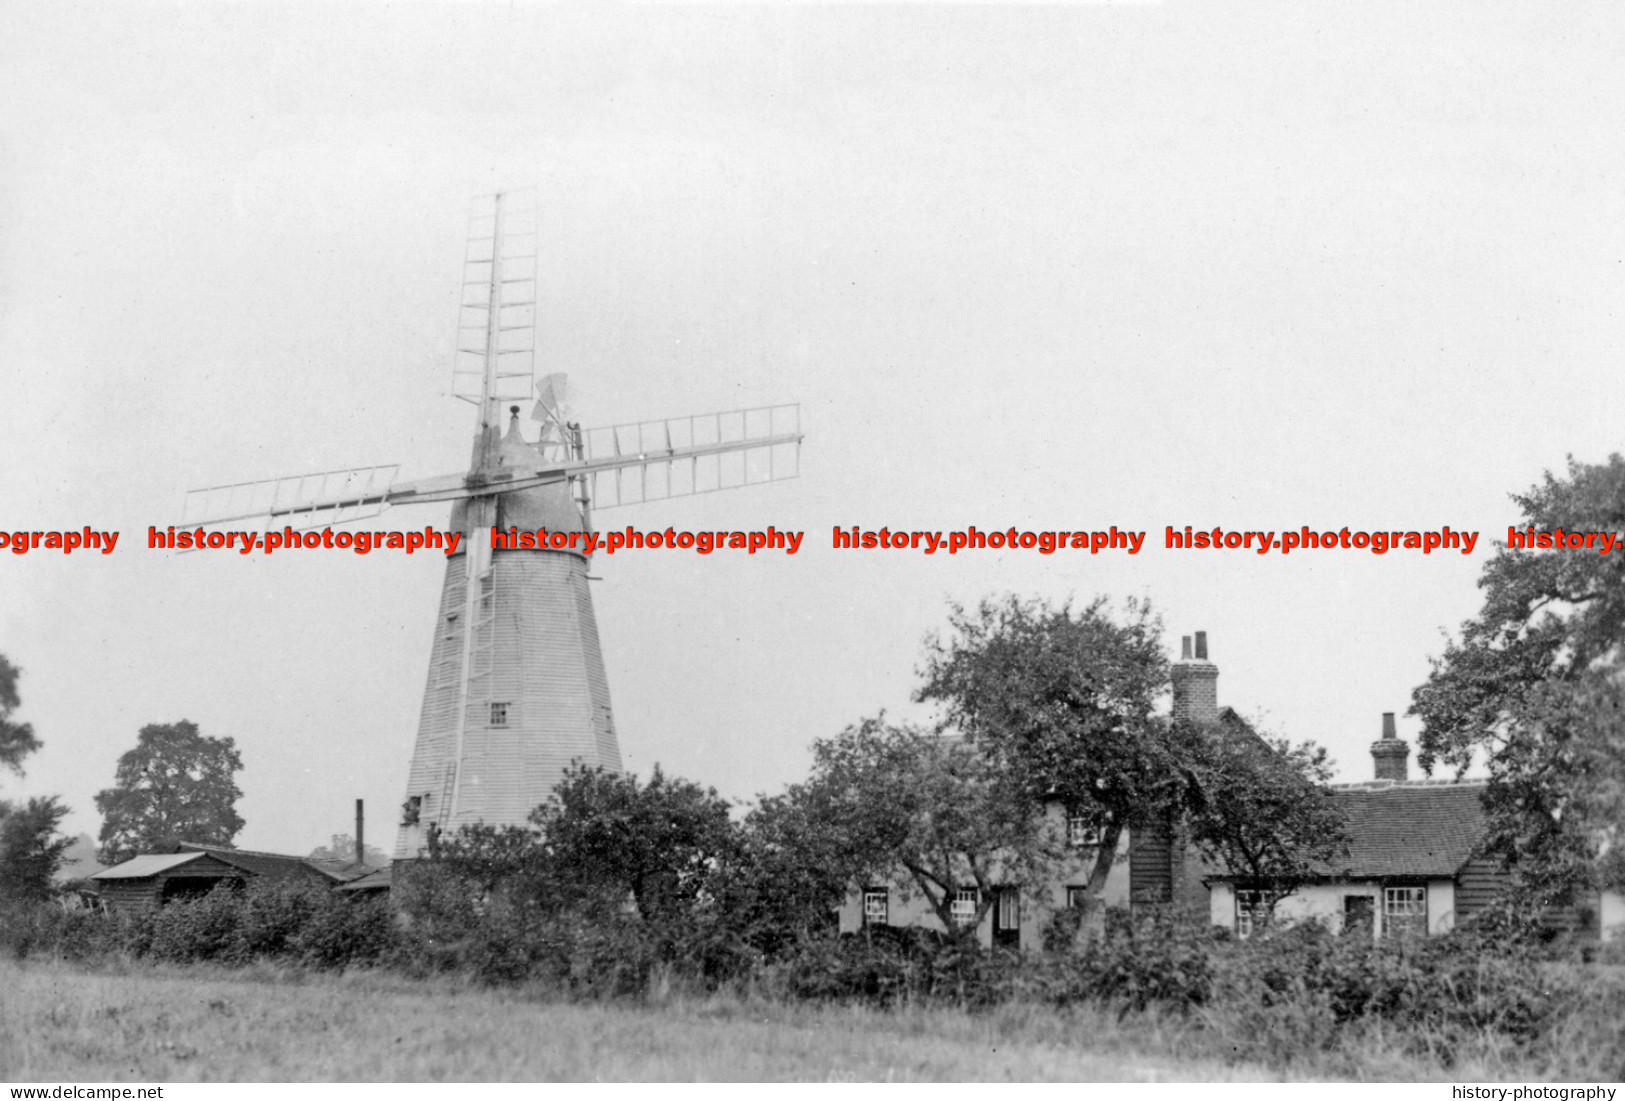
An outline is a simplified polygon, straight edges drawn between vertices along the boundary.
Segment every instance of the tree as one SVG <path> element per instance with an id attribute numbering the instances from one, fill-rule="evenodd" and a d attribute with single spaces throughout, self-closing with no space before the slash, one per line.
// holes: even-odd
<path id="1" fill-rule="evenodd" d="M 0 898 L 43 901 L 52 895 L 52 879 L 71 840 L 58 835 L 58 826 L 69 810 L 53 797 L 32 798 L 22 805 L 0 800 Z M 21 703 L 16 684 L 22 671 L 0 654 L 0 765 L 19 775 L 23 773 L 22 761 L 42 746 L 29 723 L 13 722 L 11 716 Z"/>
<path id="2" fill-rule="evenodd" d="M 997 767 L 1010 776 L 1028 804 L 1057 801 L 1100 836 L 1087 893 L 1098 902 L 1115 858 L 1122 831 L 1136 821 L 1147 821 L 1174 811 L 1181 791 L 1179 764 L 1164 721 L 1153 712 L 1170 679 L 1161 647 L 1161 624 L 1148 603 L 1129 601 L 1123 623 L 1114 621 L 1103 598 L 1080 610 L 1012 597 L 983 601 L 973 613 L 954 605 L 948 635 L 930 639 L 918 700 L 939 702 L 945 709 L 945 725 L 961 729 Z"/>
<path id="3" fill-rule="evenodd" d="M 947 930 L 970 938 L 996 899 L 998 888 L 1050 882 L 1065 853 L 1060 824 L 1047 819 L 1042 803 L 1025 798 L 1011 776 L 963 738 L 940 736 L 908 726 L 889 726 L 882 717 L 865 720 L 834 737 L 815 743 L 812 777 L 789 793 L 812 847 L 829 855 L 827 869 L 840 876 L 843 889 L 880 881 L 895 884 L 905 896 L 919 892 Z M 953 910 L 957 893 L 973 885 L 978 892 L 975 913 L 961 921 Z"/>
<path id="4" fill-rule="evenodd" d="M 114 787 L 99 792 L 94 799 L 103 818 L 100 859 L 112 865 L 164 844 L 183 841 L 229 846 L 244 824 L 234 807 L 241 793 L 233 777 L 243 766 L 232 739 L 203 736 L 194 723 L 183 720 L 175 723 L 147 725 L 140 729 L 137 746 L 119 757 Z"/>
<path id="5" fill-rule="evenodd" d="M 20 806 L 0 801 L 0 899 L 46 901 L 53 895 L 53 880 L 65 851 L 73 840 L 58 833 L 59 824 L 69 810 L 53 797 L 32 798 Z"/>
<path id="6" fill-rule="evenodd" d="M 1270 906 L 1346 845 L 1339 814 L 1329 798 L 1324 749 L 1263 741 L 1239 718 L 1205 726 L 1160 715 L 1158 705 L 1170 685 L 1169 667 L 1161 648 L 1161 624 L 1148 603 L 1129 601 L 1121 621 L 1113 619 L 1103 598 L 1080 610 L 1012 597 L 982 603 L 973 614 L 954 606 L 948 636 L 931 640 L 919 698 L 945 707 L 945 725 L 958 727 L 1011 778 L 1028 803 L 1060 802 L 1069 817 L 1097 833 L 1087 894 L 1097 904 L 1116 858 L 1122 831 L 1131 827 L 1155 830 L 1174 823 L 1204 853 L 1262 890 Z"/>
<path id="7" fill-rule="evenodd" d="M 1437 762 L 1464 772 L 1481 752 L 1487 759 L 1489 779 L 1485 800 L 1490 825 L 1483 851 L 1502 860 L 1511 872 L 1516 896 L 1527 903 L 1567 901 L 1575 891 L 1625 885 L 1619 833 L 1625 807 L 1625 762 L 1621 753 L 1621 676 L 1625 674 L 1625 550 L 1599 554 L 1601 547 L 1539 547 L 1539 538 L 1590 532 L 1625 533 L 1625 460 L 1616 454 L 1597 466 L 1570 461 L 1565 479 L 1547 472 L 1543 482 L 1512 498 L 1523 514 L 1516 533 L 1536 546 L 1501 545 L 1480 576 L 1484 606 L 1433 661 L 1428 680 L 1414 691 L 1411 713 L 1422 718 L 1419 761 L 1430 772 Z"/>
<path id="8" fill-rule="evenodd" d="M 1348 850 L 1346 820 L 1327 785 L 1332 772 L 1325 749 L 1309 742 L 1294 745 L 1283 739 L 1264 739 L 1242 720 L 1234 717 L 1216 724 L 1174 723 L 1172 734 L 1181 745 L 1186 786 L 1181 798 L 1184 825 L 1193 844 L 1210 860 L 1240 878 L 1245 888 L 1259 892 L 1266 919 L 1279 901 Z"/>
<path id="9" fill-rule="evenodd" d="M 854 863 L 833 830 L 807 796 L 807 785 L 794 785 L 780 795 L 760 798 L 744 819 L 739 830 L 739 850 L 717 881 L 727 916 L 741 941 L 767 956 L 778 954 L 793 944 L 831 929 L 852 884 L 862 877 L 861 863 Z"/>
<path id="10" fill-rule="evenodd" d="M 629 897 L 644 921 L 674 926 L 693 914 L 716 870 L 732 857 L 737 842 L 727 803 L 714 790 L 680 779 L 666 777 L 657 764 L 647 784 L 628 773 L 617 774 L 577 764 L 568 769 L 551 799 L 530 815 L 544 840 L 553 885 L 561 897 L 580 905 L 620 908 Z"/>
<path id="11" fill-rule="evenodd" d="M 34 734 L 30 724 L 13 722 L 10 715 L 21 705 L 16 683 L 22 672 L 4 656 L 0 654 L 0 765 L 20 775 L 22 771 L 22 761 L 29 754 L 38 750 L 41 744 Z"/>

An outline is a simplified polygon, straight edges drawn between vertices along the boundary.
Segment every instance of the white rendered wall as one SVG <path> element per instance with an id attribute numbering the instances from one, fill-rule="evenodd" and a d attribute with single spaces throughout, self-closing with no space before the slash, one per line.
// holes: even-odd
<path id="1" fill-rule="evenodd" d="M 1625 940 L 1625 893 L 1614 891 L 1601 892 L 1599 911 L 1601 939 L 1605 942 Z"/>

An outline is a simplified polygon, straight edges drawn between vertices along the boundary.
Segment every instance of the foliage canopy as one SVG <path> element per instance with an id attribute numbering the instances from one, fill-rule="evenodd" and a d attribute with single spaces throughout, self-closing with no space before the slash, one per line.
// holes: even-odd
<path id="1" fill-rule="evenodd" d="M 123 754 L 118 761 L 114 786 L 95 795 L 95 803 L 103 818 L 100 837 L 102 862 L 116 864 L 168 842 L 185 841 L 228 846 L 245 824 L 234 807 L 241 794 L 233 776 L 244 767 L 233 739 L 204 736 L 193 722 L 183 720 L 170 724 L 150 724 L 140 729 L 136 747 Z"/>
<path id="2" fill-rule="evenodd" d="M 25 757 L 39 749 L 40 744 L 29 723 L 14 722 L 10 716 L 21 704 L 16 685 L 22 671 L 0 654 L 0 765 L 18 774 L 22 773 L 22 762 Z"/>
<path id="3" fill-rule="evenodd" d="M 1428 680 L 1414 691 L 1411 713 L 1423 718 L 1419 762 L 1429 770 L 1439 762 L 1463 772 L 1480 752 L 1486 754 L 1490 777 L 1485 800 L 1491 823 L 1485 851 L 1506 861 L 1521 896 L 1532 902 L 1566 900 L 1574 891 L 1625 884 L 1625 756 L 1621 710 L 1625 695 L 1625 553 L 1599 554 L 1596 549 L 1514 549 L 1502 544 L 1482 572 L 1483 607 L 1433 661 Z M 1566 478 L 1547 473 L 1542 483 L 1512 497 L 1523 513 L 1518 528 L 1538 533 L 1625 532 L 1625 459 L 1613 454 L 1605 464 L 1587 465 L 1570 459 Z"/>
<path id="4" fill-rule="evenodd" d="M 835 737 L 815 743 L 812 776 L 790 796 L 803 810 L 802 820 L 820 847 L 829 846 L 841 854 L 834 863 L 854 886 L 888 882 L 925 899 L 946 929 L 968 933 L 974 930 L 997 898 L 995 888 L 1044 882 L 1065 855 L 1061 824 L 1045 814 L 1044 803 L 1027 798 L 1007 773 L 963 738 L 941 736 L 907 726 L 888 725 L 882 717 L 862 721 Z M 958 891 L 973 886 L 978 893 L 974 921 L 956 923 L 952 908 Z"/>
<path id="5" fill-rule="evenodd" d="M 14 805 L 0 800 L 0 898 L 44 901 L 53 895 L 53 878 L 72 839 L 58 833 L 59 824 L 69 810 L 53 797 L 31 798 L 24 804 Z"/>
<path id="6" fill-rule="evenodd" d="M 1181 796 L 1184 826 L 1192 843 L 1212 862 L 1236 875 L 1247 888 L 1261 892 L 1267 914 L 1277 902 L 1348 851 L 1346 821 L 1327 784 L 1332 773 L 1325 749 L 1310 742 L 1293 744 L 1284 739 L 1262 737 L 1243 721 L 1229 715 L 1217 724 L 1174 723 L 1172 735 L 1182 746 L 1184 786 Z"/>

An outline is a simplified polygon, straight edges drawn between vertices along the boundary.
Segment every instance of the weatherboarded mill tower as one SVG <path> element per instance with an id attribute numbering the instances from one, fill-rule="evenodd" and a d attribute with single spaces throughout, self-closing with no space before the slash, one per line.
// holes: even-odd
<path id="1" fill-rule="evenodd" d="M 587 571 L 588 557 L 581 549 L 491 549 L 490 522 L 474 516 L 481 507 L 460 501 L 452 510 L 451 529 L 463 532 L 462 548 L 448 558 L 396 856 L 412 856 L 426 844 L 429 828 L 452 830 L 472 823 L 518 824 L 543 800 L 572 761 L 619 771 L 620 755 Z M 586 511 L 561 482 L 496 495 L 483 505 L 494 508 L 494 526 L 501 531 L 565 533 L 589 531 Z M 516 412 L 494 449 L 497 468 L 533 466 L 543 461 L 538 449 L 524 440 Z"/>
<path id="2" fill-rule="evenodd" d="M 255 521 L 307 530 L 377 515 L 394 504 L 452 502 L 450 528 L 463 536 L 448 560 L 435 620 L 428 673 L 395 854 L 398 860 L 420 857 L 437 833 L 477 824 L 520 825 L 551 793 L 572 761 L 619 771 L 620 754 L 587 571 L 589 553 L 579 535 L 590 532 L 592 510 L 796 477 L 801 439 L 798 406 L 783 405 L 584 429 L 568 417 L 564 375 L 534 376 L 538 236 L 534 203 L 499 194 L 475 204 L 465 257 L 453 394 L 477 406 L 477 424 L 468 471 L 397 484 L 398 464 L 214 487 L 189 493 L 182 523 L 206 527 Z M 545 534 L 544 546 L 509 547 L 506 534 Z M 528 440 L 519 415 L 529 401 L 536 435 Z"/>

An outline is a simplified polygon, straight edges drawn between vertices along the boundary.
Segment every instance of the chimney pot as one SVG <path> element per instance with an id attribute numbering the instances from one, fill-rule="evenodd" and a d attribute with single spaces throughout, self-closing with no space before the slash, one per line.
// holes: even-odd
<path id="1" fill-rule="evenodd" d="M 1188 661 L 1192 659 L 1192 640 L 1190 636 L 1182 636 L 1182 649 L 1181 660 Z"/>
<path id="2" fill-rule="evenodd" d="M 1382 713 L 1382 738 L 1385 740 L 1396 740 L 1395 713 L 1390 712 Z"/>
<path id="3" fill-rule="evenodd" d="M 1195 634 L 1195 656 L 1197 661 L 1206 661 L 1208 657 L 1207 648 L 1207 637 L 1205 631 L 1197 631 Z"/>

